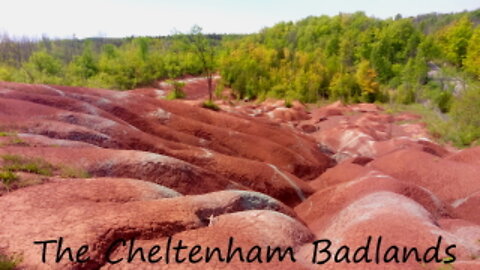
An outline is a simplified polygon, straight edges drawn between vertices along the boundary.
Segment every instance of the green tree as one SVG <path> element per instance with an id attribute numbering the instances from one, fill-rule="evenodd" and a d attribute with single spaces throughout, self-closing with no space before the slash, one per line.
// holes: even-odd
<path id="1" fill-rule="evenodd" d="M 464 62 L 465 70 L 475 75 L 479 78 L 480 78 L 480 27 L 477 27 L 474 32 L 469 42 L 466 58 L 465 57 Z"/>
<path id="2" fill-rule="evenodd" d="M 438 43 L 436 41 L 432 36 L 426 36 L 420 43 L 418 46 L 418 50 L 417 53 L 426 58 L 427 62 L 429 60 L 440 58 L 441 54 L 441 50 Z"/>
<path id="3" fill-rule="evenodd" d="M 419 54 L 414 58 L 410 58 L 407 63 L 403 68 L 401 76 L 403 82 L 416 85 L 421 84 L 425 84 L 427 81 L 427 76 L 428 68 L 426 58 Z"/>
<path id="4" fill-rule="evenodd" d="M 94 58 L 92 49 L 92 45 L 91 41 L 86 41 L 84 44 L 84 48 L 81 55 L 75 57 L 69 66 L 69 70 L 71 71 L 72 75 L 77 77 L 81 80 L 79 81 L 84 83 L 90 78 L 94 76 L 98 73 L 98 64 Z"/>
<path id="5" fill-rule="evenodd" d="M 378 95 L 379 91 L 379 84 L 376 80 L 378 76 L 376 72 L 371 66 L 369 61 L 364 60 L 359 63 L 355 76 L 358 84 L 362 92 L 362 97 L 364 101 L 371 102 L 375 101 Z"/>
<path id="6" fill-rule="evenodd" d="M 213 98 L 213 76 L 215 71 L 216 49 L 214 44 L 214 40 L 205 36 L 202 32 L 202 28 L 198 25 L 194 25 L 191 30 L 187 35 L 181 35 L 186 37 L 188 44 L 198 58 L 201 64 L 202 73 L 207 79 L 209 99 L 211 101 Z"/>
<path id="7" fill-rule="evenodd" d="M 9 66 L 0 66 L 0 81 L 11 81 L 13 80 L 13 76 L 14 70 Z"/>
<path id="8" fill-rule="evenodd" d="M 372 66 L 379 72 L 378 76 L 380 81 L 384 83 L 388 82 L 394 75 L 392 68 L 392 63 L 388 57 L 390 48 L 390 45 L 385 41 L 381 41 L 373 46 L 370 58 Z"/>
<path id="9" fill-rule="evenodd" d="M 464 16 L 451 25 L 442 30 L 439 36 L 439 40 L 442 50 L 445 55 L 446 59 L 450 61 L 454 64 L 460 67 L 462 64 L 467 52 L 467 48 L 469 44 L 470 37 L 472 36 L 473 28 L 472 24 L 468 16 Z"/>
<path id="10" fill-rule="evenodd" d="M 459 138 L 457 138 L 457 143 L 464 145 L 468 145 L 474 141 L 480 138 L 480 88 L 471 88 L 466 91 L 458 98 L 454 102 L 452 106 L 451 112 L 452 122 L 458 132 Z"/>
<path id="11" fill-rule="evenodd" d="M 34 52 L 30 57 L 28 62 L 23 65 L 23 69 L 28 77 L 27 81 L 34 83 L 45 83 L 56 84 L 61 83 L 61 78 L 62 64 L 58 59 L 43 50 Z"/>
<path id="12" fill-rule="evenodd" d="M 356 80 L 354 76 L 348 73 L 337 73 L 333 78 L 330 83 L 329 90 L 331 94 L 331 99 L 339 99 L 345 102 L 358 102 L 360 99 L 361 92 Z"/>

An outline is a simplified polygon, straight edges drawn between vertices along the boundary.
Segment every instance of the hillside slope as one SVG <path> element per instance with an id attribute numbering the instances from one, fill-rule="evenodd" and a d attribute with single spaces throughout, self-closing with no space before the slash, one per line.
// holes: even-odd
<path id="1" fill-rule="evenodd" d="M 430 139 L 417 115 L 406 113 L 392 115 L 373 104 L 344 105 L 339 102 L 311 110 L 295 101 L 289 109 L 281 101 L 269 100 L 262 103 L 218 101 L 221 111 L 203 109 L 199 100 L 167 101 L 159 97 L 160 89 L 140 89 L 124 92 L 85 88 L 0 82 L 0 193 L 0 253 L 12 259 L 20 258 L 19 266 L 28 269 L 146 269 L 167 266 L 174 269 L 245 269 L 308 269 L 326 267 L 330 269 L 426 269 L 423 264 L 412 259 L 406 263 L 356 264 L 329 262 L 325 265 L 312 264 L 312 242 L 318 239 L 331 239 L 333 249 L 345 245 L 353 248 L 365 244 L 369 236 L 383 236 L 385 246 L 416 247 L 422 255 L 442 236 L 439 258 L 448 257 L 444 247 L 454 244 L 457 269 L 476 269 L 480 267 L 480 218 L 479 214 L 480 188 L 478 147 L 461 151 L 438 145 Z M 119 239 L 136 239 L 135 247 L 165 246 L 171 239 L 182 240 L 186 245 L 217 246 L 225 252 L 230 237 L 234 238 L 236 246 L 247 249 L 253 246 L 293 247 L 297 262 L 246 263 L 236 259 L 228 264 L 215 260 L 193 264 L 172 264 L 142 262 L 139 254 L 131 264 L 125 260 L 117 265 L 108 264 L 107 251 L 115 258 L 127 258 L 129 245 L 110 245 Z M 68 254 L 59 262 L 55 262 L 55 248 L 48 249 L 45 263 L 41 262 L 41 247 L 32 242 L 56 239 L 63 237 L 64 245 L 75 251 L 88 244 L 89 262 L 68 261 Z M 200 79 L 193 82 L 202 85 Z"/>

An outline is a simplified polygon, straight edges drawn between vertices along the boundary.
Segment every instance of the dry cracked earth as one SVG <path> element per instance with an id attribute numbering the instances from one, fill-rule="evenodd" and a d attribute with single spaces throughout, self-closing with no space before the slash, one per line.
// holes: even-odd
<path id="1" fill-rule="evenodd" d="M 339 102 L 310 110 L 298 102 L 288 109 L 281 101 L 268 100 L 262 103 L 240 102 L 226 99 L 218 101 L 220 111 L 202 108 L 199 93 L 205 92 L 205 80 L 192 78 L 187 81 L 186 92 L 191 99 L 170 102 L 163 98 L 167 89 L 146 88 L 123 92 L 99 89 L 0 82 L 0 166 L 5 179 L 15 177 L 0 184 L 0 254 L 16 260 L 18 269 L 399 269 L 480 269 L 480 147 L 460 150 L 436 144 L 429 136 L 417 115 L 409 113 L 390 114 L 374 104 L 343 105 Z M 185 245 L 225 249 L 232 237 L 236 246 L 248 251 L 252 246 L 293 248 L 295 260 L 245 263 L 236 258 L 228 264 L 219 260 L 186 263 L 142 262 L 139 253 L 134 261 L 127 263 L 130 239 L 135 239 L 135 247 L 144 247 L 146 251 L 155 245 L 165 248 L 169 239 L 182 240 Z M 420 262 L 414 259 L 399 263 L 352 262 L 355 248 L 366 244 L 371 235 L 371 250 L 381 235 L 383 250 L 392 246 L 417 248 L 421 256 L 441 238 L 439 259 L 452 259 L 445 247 L 455 244 L 455 262 L 451 264 Z M 71 247 L 74 259 L 70 262 L 67 252 L 59 262 L 55 261 L 58 243 L 47 245 L 45 262 L 42 262 L 42 246 L 33 241 L 59 240 L 63 238 L 63 247 Z M 318 263 L 326 254 L 316 253 L 311 244 L 323 239 L 331 240 L 332 259 L 323 264 L 312 263 L 313 256 Z M 84 245 L 88 246 L 88 260 L 81 263 L 75 255 Z M 115 265 L 108 262 L 113 258 L 124 260 Z M 334 257 L 343 258 L 341 263 L 334 262 Z"/>

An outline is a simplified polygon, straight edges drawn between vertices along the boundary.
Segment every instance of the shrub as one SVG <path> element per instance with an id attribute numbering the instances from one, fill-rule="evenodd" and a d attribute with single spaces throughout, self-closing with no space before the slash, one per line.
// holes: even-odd
<path id="1" fill-rule="evenodd" d="M 220 108 L 212 101 L 209 100 L 205 101 L 202 105 L 202 107 L 208 109 L 216 111 L 220 110 Z"/>
<path id="2" fill-rule="evenodd" d="M 456 141 L 456 145 L 465 146 L 469 145 L 480 138 L 480 89 L 476 88 L 472 88 L 467 90 L 457 99 L 453 102 L 451 110 L 451 117 L 452 125 L 454 125 L 455 129 L 458 133 L 458 141 Z"/>
<path id="3" fill-rule="evenodd" d="M 450 111 L 451 106 L 452 102 L 452 97 L 453 95 L 448 91 L 441 91 L 436 97 L 434 100 L 436 104 L 441 111 L 442 113 L 446 113 Z"/>
<path id="4" fill-rule="evenodd" d="M 292 104 L 291 100 L 287 99 L 283 102 L 285 103 L 285 107 L 288 108 L 292 108 L 293 104 Z"/>
<path id="5" fill-rule="evenodd" d="M 183 92 L 172 91 L 168 93 L 166 97 L 167 101 L 168 100 L 183 99 L 185 97 L 185 93 Z"/>
<path id="6" fill-rule="evenodd" d="M 167 82 L 173 86 L 173 91 L 172 91 L 168 94 L 166 98 L 169 100 L 180 99 L 185 98 L 185 93 L 183 90 L 185 83 L 178 81 L 171 80 Z"/>
<path id="7" fill-rule="evenodd" d="M 14 182 L 18 180 L 18 176 L 13 173 L 14 172 L 8 171 L 0 171 L 0 180 L 7 188 L 8 189 L 11 185 Z M 0 269 L 2 269 L 1 266 Z"/>

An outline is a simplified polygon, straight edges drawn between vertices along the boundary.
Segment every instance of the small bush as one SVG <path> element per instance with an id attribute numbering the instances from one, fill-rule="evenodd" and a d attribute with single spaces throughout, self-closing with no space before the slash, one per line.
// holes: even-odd
<path id="1" fill-rule="evenodd" d="M 168 94 L 166 98 L 169 100 L 180 99 L 185 98 L 186 95 L 184 91 L 183 90 L 185 83 L 177 81 L 172 80 L 167 82 L 173 86 L 173 91 L 172 91 Z"/>
<path id="2" fill-rule="evenodd" d="M 185 93 L 183 91 L 179 92 L 181 91 L 172 91 L 168 93 L 166 97 L 167 101 L 168 100 L 183 99 L 185 97 Z"/>
<path id="3" fill-rule="evenodd" d="M 434 101 L 442 113 L 446 113 L 450 111 L 451 106 L 452 102 L 453 98 L 452 100 L 453 95 L 448 91 L 443 91 L 437 95 Z"/>
<path id="4" fill-rule="evenodd" d="M 216 111 L 220 110 L 220 109 L 213 101 L 207 100 L 209 101 L 205 101 L 202 105 L 202 107 L 208 109 Z"/>
<path id="5" fill-rule="evenodd" d="M 287 99 L 283 102 L 285 103 L 285 107 L 288 108 L 292 108 L 293 104 L 292 103 L 289 99 Z"/>

